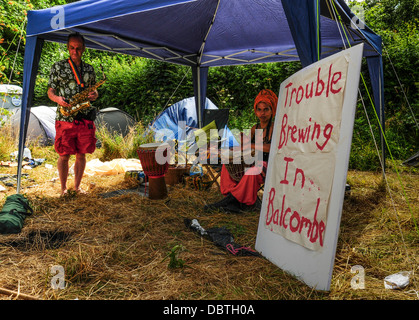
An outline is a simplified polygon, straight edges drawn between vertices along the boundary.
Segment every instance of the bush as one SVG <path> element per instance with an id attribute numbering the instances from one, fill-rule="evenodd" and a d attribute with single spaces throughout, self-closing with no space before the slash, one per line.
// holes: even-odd
<path id="1" fill-rule="evenodd" d="M 418 96 L 419 38 L 416 0 L 368 0 L 360 4 L 365 8 L 365 22 L 376 32 L 382 36 L 384 44 L 384 69 L 386 117 L 385 134 L 392 156 L 397 159 L 406 159 L 418 150 L 418 131 L 417 122 L 419 107 Z M 108 80 L 99 90 L 100 96 L 94 105 L 99 108 L 117 107 L 132 115 L 136 120 L 146 124 L 152 120 L 168 106 L 183 99 L 194 95 L 190 68 L 158 61 L 87 49 L 83 58 L 95 67 L 98 79 L 101 79 L 100 65 L 102 65 Z M 218 67 L 209 69 L 207 95 L 219 108 L 228 108 L 230 112 L 229 125 L 231 129 L 248 129 L 257 121 L 253 113 L 253 101 L 258 92 L 265 87 L 278 93 L 281 82 L 301 68 L 300 62 Z M 38 9 L 71 2 L 63 0 L 29 0 L 25 2 L 11 1 L 9 5 L 0 6 L 0 73 L 0 82 L 8 80 L 12 59 L 8 58 L 17 51 L 18 41 L 22 40 L 18 53 L 12 79 L 14 83 L 21 84 L 23 71 L 24 33 L 23 39 L 19 39 L 20 31 L 27 9 Z M 357 169 L 375 170 L 380 166 L 368 123 L 363 112 L 357 111 L 350 163 L 351 168 Z M 52 63 L 68 56 L 65 45 L 46 42 L 44 46 L 34 90 L 34 105 L 53 105 L 46 95 L 49 73 Z M 371 107 L 367 106 L 379 148 L 381 148 L 376 120 Z M 361 87 L 362 96 L 367 97 L 365 89 Z M 363 74 L 368 74 L 364 63 Z M 408 101 L 403 97 L 406 93 Z"/>
<path id="2" fill-rule="evenodd" d="M 187 81 L 179 88 L 176 88 L 187 69 L 188 68 L 147 59 L 113 55 L 109 55 L 104 66 L 104 71 L 107 77 L 107 81 L 99 90 L 100 96 L 94 105 L 100 109 L 108 107 L 116 107 L 127 112 L 137 120 L 148 123 L 166 107 L 188 96 L 193 96 L 193 89 L 191 80 Z M 89 61 L 95 68 L 95 70 L 99 70 L 99 62 L 103 62 L 103 58 Z M 98 74 L 98 78 L 103 76 Z M 176 94 L 172 94 L 177 90 Z"/>
<path id="3" fill-rule="evenodd" d="M 11 127 L 8 123 L 4 125 L 0 126 L 0 160 L 2 161 L 6 161 L 10 160 L 10 154 L 15 151 L 17 147 L 15 142 L 13 138 L 12 139 Z"/>
<path id="4" fill-rule="evenodd" d="M 119 133 L 111 132 L 104 126 L 97 129 L 96 134 L 101 143 L 101 147 L 100 149 L 101 155 L 99 160 L 104 161 L 110 161 L 119 158 L 137 158 L 137 151 L 140 145 L 143 144 L 154 141 L 152 134 L 148 132 L 142 122 L 138 122 L 135 127 L 131 127 L 129 133 L 125 136 Z"/>

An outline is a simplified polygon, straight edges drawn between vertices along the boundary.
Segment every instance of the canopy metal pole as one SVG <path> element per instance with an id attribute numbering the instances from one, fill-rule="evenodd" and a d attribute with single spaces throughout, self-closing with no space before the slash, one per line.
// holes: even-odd
<path id="1" fill-rule="evenodd" d="M 202 128 L 203 122 L 203 117 L 202 110 L 205 106 L 206 95 L 207 83 L 208 67 L 193 66 L 192 68 L 194 88 L 196 110 L 198 123 L 198 128 Z"/>
<path id="2" fill-rule="evenodd" d="M 198 128 L 202 128 L 203 123 L 202 114 L 202 101 L 204 101 L 202 98 L 206 99 L 206 88 L 207 82 L 205 79 L 205 91 L 202 92 L 203 87 L 201 73 L 203 70 L 201 67 L 202 60 L 205 44 L 214 23 L 220 3 L 220 0 L 218 0 L 215 10 L 208 29 L 203 40 L 197 56 L 197 64 L 194 71 L 195 77 L 195 89 L 196 87 L 195 93 L 196 99 L 195 97 L 197 112 L 198 124 Z M 205 97 L 201 93 L 205 92 Z M 207 69 L 206 67 L 206 72 L 208 72 Z"/>
<path id="3" fill-rule="evenodd" d="M 21 184 L 21 178 L 23 158 L 25 144 L 26 140 L 27 130 L 30 114 L 30 110 L 32 103 L 36 76 L 39 65 L 40 56 L 42 51 L 44 40 L 37 37 L 27 37 L 26 42 L 24 58 L 24 74 L 22 98 L 21 111 L 19 138 L 18 157 L 17 176 L 17 193 L 20 194 Z"/>
<path id="4" fill-rule="evenodd" d="M 380 130 L 382 155 L 382 160 L 383 158 L 382 165 L 382 170 L 383 176 L 385 176 L 386 164 L 386 157 L 385 138 L 384 139 L 385 131 L 385 117 L 383 108 L 381 80 L 381 66 L 379 69 L 379 76 L 378 78 L 380 83 L 379 84 L 379 101 L 380 119 L 382 130 Z"/>
<path id="5" fill-rule="evenodd" d="M 201 101 L 201 67 L 198 66 L 196 72 L 196 77 L 197 83 L 196 81 L 197 87 L 197 97 L 196 102 L 197 114 L 198 124 L 198 128 L 202 128 L 203 124 L 202 118 Z"/>

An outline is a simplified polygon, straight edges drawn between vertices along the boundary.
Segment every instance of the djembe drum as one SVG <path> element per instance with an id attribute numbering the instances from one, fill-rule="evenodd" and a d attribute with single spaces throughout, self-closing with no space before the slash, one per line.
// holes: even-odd
<path id="1" fill-rule="evenodd" d="M 169 164 L 166 160 L 162 165 L 161 162 L 166 159 L 159 159 L 162 161 L 157 161 L 157 151 L 159 148 L 163 148 L 162 155 L 166 158 L 168 150 L 169 145 L 166 143 L 149 143 L 141 145 L 137 151 L 144 173 L 148 181 L 149 190 L 148 191 L 148 197 L 153 200 L 158 199 L 164 199 L 167 195 L 167 189 L 165 179 L 165 175 L 168 169 Z"/>

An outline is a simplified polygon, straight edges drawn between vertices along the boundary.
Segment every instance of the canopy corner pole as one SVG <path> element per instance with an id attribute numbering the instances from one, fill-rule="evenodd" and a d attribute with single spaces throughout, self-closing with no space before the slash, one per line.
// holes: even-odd
<path id="1" fill-rule="evenodd" d="M 379 82 L 379 103 L 380 119 L 382 130 L 380 130 L 380 134 L 382 150 L 381 149 L 383 162 L 382 168 L 382 172 L 384 178 L 385 177 L 386 165 L 386 160 L 385 139 L 385 117 L 382 98 L 382 85 L 381 81 L 382 81 L 381 73 L 382 71 L 380 66 L 379 71 L 380 74 L 378 78 Z"/>
<path id="2" fill-rule="evenodd" d="M 195 67 L 192 67 L 193 71 L 193 76 L 195 97 L 195 101 L 197 113 L 198 124 L 198 128 L 202 128 L 203 125 L 202 112 L 205 107 L 208 69 L 207 67 L 202 67 L 201 64 L 205 46 L 206 42 L 211 30 L 215 20 L 221 0 L 218 0 L 216 7 L 209 26 L 203 40 L 197 56 L 197 62 Z"/>
<path id="3" fill-rule="evenodd" d="M 192 67 L 193 79 L 195 99 L 196 110 L 197 114 L 198 124 L 198 128 L 202 128 L 203 124 L 203 109 L 205 108 L 206 94 L 207 85 L 208 67 L 203 67 L 198 65 Z"/>
<path id="4" fill-rule="evenodd" d="M 26 140 L 27 130 L 30 114 L 30 110 L 32 102 L 37 70 L 38 70 L 40 57 L 42 50 L 44 40 L 36 36 L 32 37 L 27 37 L 26 41 L 24 57 L 23 88 L 21 110 L 20 125 L 19 138 L 18 155 L 17 178 L 17 194 L 20 194 L 21 184 L 21 180 L 23 157 L 24 149 Z"/>
<path id="5" fill-rule="evenodd" d="M 202 101 L 201 92 L 201 78 L 200 71 L 201 67 L 198 66 L 196 71 L 197 83 L 197 94 L 195 100 L 196 98 L 196 106 L 198 113 L 197 112 L 198 124 L 198 128 L 202 128 L 203 127 L 202 112 L 201 99 Z"/>

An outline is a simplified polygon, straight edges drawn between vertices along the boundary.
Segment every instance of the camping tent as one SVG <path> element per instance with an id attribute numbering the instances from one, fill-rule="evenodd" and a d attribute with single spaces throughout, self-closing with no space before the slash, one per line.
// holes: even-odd
<path id="1" fill-rule="evenodd" d="M 208 67 L 231 65 L 301 60 L 303 67 L 348 47 L 360 43 L 364 43 L 364 55 L 367 59 L 373 87 L 376 108 L 383 122 L 383 80 L 381 50 L 381 38 L 362 23 L 357 24 L 357 19 L 343 0 L 100 0 L 85 0 L 47 9 L 28 12 L 27 36 L 25 49 L 20 146 L 18 154 L 22 154 L 35 80 L 44 41 L 65 42 L 69 33 L 78 32 L 85 36 L 87 47 L 149 58 L 192 67 L 199 126 L 202 124 L 202 113 L 206 96 Z"/>
<path id="2" fill-rule="evenodd" d="M 54 143 L 55 135 L 55 127 L 56 107 L 41 106 L 37 106 L 30 109 L 30 113 L 29 120 L 27 124 L 27 133 L 26 142 L 36 142 L 41 145 L 51 145 Z M 11 116 L 10 120 L 12 132 L 12 136 L 16 138 L 19 134 L 21 115 L 21 110 L 20 108 Z"/>
<path id="3" fill-rule="evenodd" d="M 177 102 L 166 109 L 157 116 L 150 127 L 156 134 L 156 140 L 165 141 L 169 139 L 186 140 L 197 127 L 198 129 L 198 120 L 196 110 L 195 99 L 194 97 L 190 97 Z M 226 124 L 225 127 L 217 128 L 222 135 L 220 138 L 227 142 L 223 146 L 232 147 L 238 145 L 238 143 Z M 210 99 L 206 98 L 205 107 L 205 111 L 210 110 L 219 110 L 218 108 Z"/>
<path id="4" fill-rule="evenodd" d="M 130 128 L 135 126 L 135 121 L 133 117 L 124 111 L 113 107 L 110 107 L 99 110 L 95 122 L 96 127 L 99 128 L 103 126 L 110 132 L 121 134 L 122 136 L 126 136 L 130 132 Z"/>
<path id="5" fill-rule="evenodd" d="M 56 132 L 55 127 L 56 107 L 40 106 L 30 108 L 29 121 L 27 127 L 27 131 L 26 142 L 36 142 L 41 145 L 51 145 L 54 143 Z M 110 131 L 119 133 L 125 136 L 129 132 L 129 128 L 135 125 L 135 120 L 127 113 L 117 108 L 110 107 L 98 111 L 97 119 L 95 121 L 96 126 L 99 128 L 103 126 L 107 128 Z M 14 137 L 18 136 L 20 127 L 21 115 L 21 109 L 17 109 L 16 113 L 11 116 L 10 120 L 12 131 L 12 136 Z"/>
<path id="6" fill-rule="evenodd" d="M 12 113 L 16 112 L 20 107 L 21 105 L 22 88 L 21 87 L 16 85 L 12 85 L 0 84 L 0 108 L 3 108 L 8 110 Z"/>

